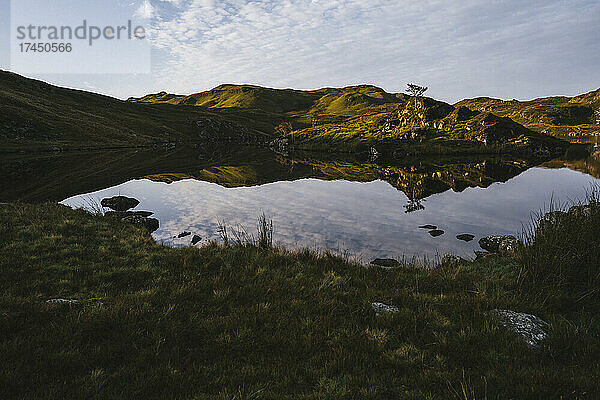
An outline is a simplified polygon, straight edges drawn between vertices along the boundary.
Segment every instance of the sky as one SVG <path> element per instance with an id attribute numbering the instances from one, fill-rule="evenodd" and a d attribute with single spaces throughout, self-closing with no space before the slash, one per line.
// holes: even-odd
<path id="1" fill-rule="evenodd" d="M 163 91 L 186 94 L 209 89 L 223 83 L 254 84 L 271 87 L 303 89 L 360 84 L 373 84 L 391 92 L 402 92 L 409 82 L 429 86 L 428 95 L 449 102 L 471 97 L 488 96 L 509 99 L 528 99 L 552 95 L 575 95 L 597 89 L 600 84 L 600 2 L 596 0 L 460 0 L 150 0 L 72 0 L 72 9 L 83 14 L 102 3 L 108 14 L 119 7 L 146 21 L 152 52 L 151 73 L 123 74 L 25 74 L 57 85 L 83 89 L 122 98 Z M 0 69 L 12 70 L 9 49 L 12 35 L 9 0 L 0 0 Z M 122 56 L 127 58 L 127 49 L 121 49 Z"/>

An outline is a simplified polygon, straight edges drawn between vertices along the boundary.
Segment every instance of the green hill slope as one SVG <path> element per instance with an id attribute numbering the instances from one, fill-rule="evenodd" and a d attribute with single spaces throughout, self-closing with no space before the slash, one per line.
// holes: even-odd
<path id="1" fill-rule="evenodd" d="M 331 122 L 335 121 L 340 122 L 346 119 L 365 114 L 375 114 L 389 111 L 406 101 L 406 96 L 402 94 L 391 94 L 378 87 L 369 85 L 351 86 L 343 88 L 326 88 L 309 91 L 286 89 L 274 89 L 248 85 L 221 85 L 211 90 L 186 96 L 170 94 L 163 92 L 152 94 L 139 98 L 129 98 L 129 102 L 137 103 L 187 105 L 205 107 L 213 109 L 248 110 L 258 111 L 269 115 L 274 127 L 283 122 L 290 122 L 293 128 L 303 128 L 316 123 Z"/>
<path id="2" fill-rule="evenodd" d="M 508 101 L 484 97 L 462 100 L 455 106 L 465 106 L 473 110 L 492 112 L 498 115 L 510 118 L 533 130 L 557 136 L 576 138 L 600 136 L 600 89 L 589 93 L 574 97 L 550 97 L 537 99 L 529 101 L 522 101 L 512 100 Z"/>
<path id="3" fill-rule="evenodd" d="M 140 146 L 156 143 L 217 140 L 256 141 L 261 127 L 260 123 L 241 113 L 232 114 L 212 112 L 198 108 L 182 108 L 167 104 L 137 104 L 83 91 L 62 88 L 0 70 L 0 140 L 3 150 L 20 149 L 31 149 Z"/>

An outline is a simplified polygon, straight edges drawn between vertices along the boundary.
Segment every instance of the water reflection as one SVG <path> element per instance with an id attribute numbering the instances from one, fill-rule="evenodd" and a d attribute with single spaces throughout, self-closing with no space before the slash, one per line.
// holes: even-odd
<path id="1" fill-rule="evenodd" d="M 138 198 L 142 203 L 135 209 L 153 211 L 161 226 L 154 234 L 157 239 L 171 245 L 189 244 L 189 238 L 173 238 L 184 231 L 194 232 L 206 240 L 219 239 L 218 228 L 219 220 L 248 232 L 254 232 L 257 217 L 263 212 L 273 219 L 276 231 L 275 239 L 286 246 L 297 247 L 309 246 L 349 251 L 367 258 L 452 252 L 468 255 L 477 247 L 477 240 L 467 242 L 456 239 L 458 234 L 473 234 L 477 238 L 489 234 L 515 234 L 528 221 L 531 211 L 541 208 L 552 196 L 556 199 L 572 199 L 583 195 L 590 182 L 599 183 L 600 167 L 599 159 L 546 161 L 496 157 L 410 159 L 377 163 L 352 157 L 303 155 L 282 157 L 261 149 L 178 149 L 172 151 L 130 150 L 60 154 L 1 156 L 0 183 L 0 201 L 60 201 L 73 206 L 80 206 L 119 194 Z M 435 225 L 444 234 L 434 237 L 418 226 Z"/>
<path id="2" fill-rule="evenodd" d="M 552 170 L 534 167 L 504 184 L 497 183 L 486 188 L 467 188 L 461 194 L 450 190 L 433 195 L 424 200 L 425 209 L 405 214 L 403 206 L 410 198 L 385 181 L 355 182 L 342 180 L 328 181 L 316 179 L 304 179 L 271 183 L 258 186 L 229 188 L 217 184 L 191 179 L 178 180 L 170 184 L 148 180 L 135 180 L 91 194 L 97 200 L 119 194 L 137 197 L 141 202 L 137 209 L 152 210 L 161 222 L 159 230 L 154 233 L 157 240 L 173 245 L 183 245 L 189 240 L 173 238 L 183 231 L 195 232 L 205 240 L 219 240 L 218 226 L 219 220 L 248 232 L 254 232 L 257 217 L 263 212 L 274 220 L 276 241 L 286 246 L 295 247 L 313 246 L 349 252 L 367 259 L 377 257 L 397 257 L 403 254 L 427 254 L 431 256 L 448 252 L 471 255 L 478 246 L 476 241 L 464 242 L 457 239 L 456 235 L 467 233 L 480 237 L 490 234 L 515 234 L 530 217 L 530 211 L 543 207 L 550 197 L 565 199 L 583 195 L 590 182 L 598 181 L 587 175 L 567 169 Z M 433 224 L 446 233 L 435 238 L 418 226 Z M 77 196 L 67 199 L 63 203 L 73 206 L 81 205 L 85 197 Z"/>

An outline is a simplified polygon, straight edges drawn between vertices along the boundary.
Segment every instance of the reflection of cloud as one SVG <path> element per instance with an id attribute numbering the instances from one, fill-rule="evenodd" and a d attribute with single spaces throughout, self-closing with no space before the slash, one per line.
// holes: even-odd
<path id="1" fill-rule="evenodd" d="M 154 234 L 157 240 L 183 246 L 190 238 L 179 240 L 171 239 L 183 231 L 189 231 L 199 235 L 206 240 L 219 239 L 217 221 L 223 221 L 230 227 L 243 229 L 249 233 L 255 233 L 257 219 L 263 212 L 274 221 L 276 241 L 286 246 L 330 248 L 336 250 L 348 249 L 354 254 L 361 254 L 366 258 L 428 253 L 432 255 L 451 251 L 468 254 L 477 247 L 477 240 L 466 244 L 455 239 L 456 234 L 469 233 L 478 235 L 517 233 L 529 218 L 530 212 L 543 206 L 553 193 L 558 200 L 583 194 L 591 180 L 590 176 L 568 170 L 549 170 L 533 168 L 504 184 L 495 184 L 486 189 L 470 188 L 461 193 L 449 191 L 429 197 L 426 210 L 405 215 L 403 207 L 407 200 L 404 194 L 383 181 L 364 183 L 307 179 L 290 182 L 277 182 L 256 187 L 228 189 L 215 184 L 191 180 L 180 181 L 169 184 L 140 180 L 133 181 L 91 194 L 98 199 L 118 194 L 135 197 L 142 202 L 137 208 L 153 211 L 161 222 L 160 229 Z M 433 224 L 446 231 L 445 235 L 434 239 L 418 225 Z M 81 195 L 64 201 L 70 205 L 81 204 Z"/>

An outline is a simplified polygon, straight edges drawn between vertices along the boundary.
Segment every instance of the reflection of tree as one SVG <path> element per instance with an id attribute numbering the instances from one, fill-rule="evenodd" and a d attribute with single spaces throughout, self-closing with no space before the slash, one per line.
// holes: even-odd
<path id="1" fill-rule="evenodd" d="M 416 199 L 418 200 L 409 200 L 408 204 L 404 205 L 405 211 L 405 213 L 409 213 L 425 209 L 425 207 L 420 200 Z"/>

